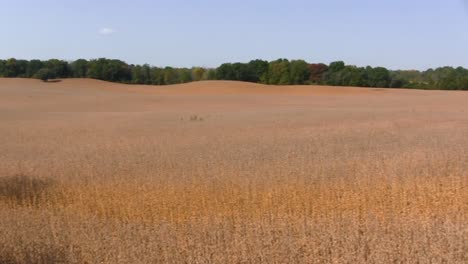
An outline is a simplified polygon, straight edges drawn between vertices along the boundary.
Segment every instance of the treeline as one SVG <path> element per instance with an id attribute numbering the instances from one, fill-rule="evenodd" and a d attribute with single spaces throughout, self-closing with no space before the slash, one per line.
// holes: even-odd
<path id="1" fill-rule="evenodd" d="M 142 84 L 165 85 L 204 80 L 230 80 L 251 82 L 276 85 L 296 85 L 311 84 L 341 86 L 396 88 L 437 89 L 448 90 L 468 90 L 468 70 L 462 67 L 444 67 L 425 71 L 409 70 L 392 71 L 382 67 L 360 67 L 348 65 L 341 61 L 333 62 L 328 65 L 320 63 L 308 63 L 303 60 L 294 60 L 280 59 L 270 62 L 262 60 L 253 60 L 247 63 L 226 63 L 214 69 L 198 67 L 188 68 L 154 67 L 147 64 L 141 65 L 132 65 L 119 60 L 101 58 L 93 60 L 80 59 L 72 62 L 54 59 L 45 61 L 37 60 L 18 60 L 13 58 L 6 60 L 0 60 L 0 77 L 12 77 L 35 78 L 44 80 L 60 78 L 92 78 L 108 81 L 135 84 Z"/>

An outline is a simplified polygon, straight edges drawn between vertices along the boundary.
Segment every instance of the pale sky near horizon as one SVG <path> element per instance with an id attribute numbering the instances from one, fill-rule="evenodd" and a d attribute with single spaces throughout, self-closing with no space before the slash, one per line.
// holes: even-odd
<path id="1" fill-rule="evenodd" d="M 0 42 L 0 58 L 43 59 L 56 58 L 70 60 L 81 58 L 89 59 L 103 57 L 120 59 L 129 63 L 184 67 L 198 66 L 215 67 L 224 62 L 245 62 L 256 58 L 270 60 L 279 58 L 304 59 L 309 62 L 329 62 L 339 60 L 358 66 L 383 66 L 393 69 L 424 69 L 448 65 L 468 67 L 468 0 L 240 0 L 235 1 L 209 0 L 188 1 L 176 0 L 155 1 L 145 0 L 122 1 L 118 0 L 85 0 L 77 1 L 55 0 L 0 0 L 0 31 L 2 38 Z"/>

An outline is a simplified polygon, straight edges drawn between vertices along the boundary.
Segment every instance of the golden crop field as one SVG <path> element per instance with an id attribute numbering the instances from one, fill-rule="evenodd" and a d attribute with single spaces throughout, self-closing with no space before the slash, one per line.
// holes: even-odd
<path id="1" fill-rule="evenodd" d="M 58 82 L 18 79 L 0 79 L 0 263 L 468 263 L 468 92 L 459 92 L 312 86 L 268 86 L 235 82 L 210 81 L 159 87 L 116 84 L 84 79 L 69 79 Z"/>

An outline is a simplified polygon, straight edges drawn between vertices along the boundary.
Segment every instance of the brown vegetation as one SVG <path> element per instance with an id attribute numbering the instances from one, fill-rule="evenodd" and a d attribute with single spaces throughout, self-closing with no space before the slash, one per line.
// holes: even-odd
<path id="1" fill-rule="evenodd" d="M 419 263 L 466 263 L 468 259 L 468 143 L 467 94 L 460 92 L 422 91 L 310 86 L 290 87 L 213 81 L 163 87 L 131 86 L 79 79 L 54 83 L 17 79 L 0 79 L 0 263 Z"/>

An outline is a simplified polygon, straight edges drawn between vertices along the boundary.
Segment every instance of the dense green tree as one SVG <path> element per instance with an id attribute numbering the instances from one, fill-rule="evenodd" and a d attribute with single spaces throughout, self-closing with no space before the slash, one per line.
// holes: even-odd
<path id="1" fill-rule="evenodd" d="M 83 59 L 78 59 L 70 64 L 70 69 L 72 73 L 71 76 L 73 76 L 75 78 L 83 78 L 87 77 L 88 67 L 88 61 Z"/>
<path id="2" fill-rule="evenodd" d="M 253 79 L 253 72 L 251 72 L 249 67 L 248 64 L 242 63 L 234 63 L 232 66 L 234 70 L 235 76 L 234 80 L 241 81 L 249 82 L 250 81 Z"/>
<path id="3" fill-rule="evenodd" d="M 152 84 L 151 67 L 147 64 L 143 64 L 145 65 L 132 65 L 130 66 L 131 70 L 131 82 L 135 84 Z"/>
<path id="4" fill-rule="evenodd" d="M 217 72 L 216 74 L 217 70 L 215 69 L 207 69 L 204 75 L 203 79 L 206 80 L 216 80 Z"/>
<path id="5" fill-rule="evenodd" d="M 329 65 L 328 70 L 324 75 L 324 82 L 329 85 L 345 85 L 343 82 L 343 77 L 344 73 L 343 72 L 345 68 L 346 67 L 344 62 L 342 61 L 336 61 L 338 62 L 333 62 Z"/>
<path id="6" fill-rule="evenodd" d="M 364 68 L 348 65 L 349 66 L 345 66 L 345 68 L 340 71 L 340 75 L 339 85 L 350 86 L 358 86 L 365 87 L 369 86 L 368 81 L 368 77 L 365 69 Z"/>
<path id="7" fill-rule="evenodd" d="M 132 83 L 137 84 L 138 84 L 142 83 L 143 79 L 141 78 L 142 74 L 142 66 L 138 65 L 130 65 L 132 78 Z"/>
<path id="8" fill-rule="evenodd" d="M 130 66 L 123 62 L 119 60 L 112 60 L 101 58 L 96 60 L 92 60 L 88 62 L 88 68 L 87 77 L 97 79 L 110 81 L 125 82 L 129 82 L 132 78 L 132 74 Z"/>
<path id="9" fill-rule="evenodd" d="M 178 73 L 178 77 L 179 77 L 178 83 L 187 83 L 192 81 L 192 71 L 190 69 L 186 68 L 179 68 L 181 69 L 177 69 Z"/>
<path id="10" fill-rule="evenodd" d="M 425 72 L 421 72 L 416 70 L 398 70 L 391 72 L 391 80 L 390 87 L 395 88 L 427 88 L 435 86 L 434 81 L 432 79 L 432 73 L 426 74 Z M 430 68 L 427 72 L 434 72 Z M 400 85 L 402 87 L 394 87 Z"/>
<path id="11" fill-rule="evenodd" d="M 329 71 L 334 72 L 338 72 L 345 69 L 345 63 L 342 61 L 337 61 L 335 62 L 330 63 L 329 68 L 328 66 L 329 70 Z"/>
<path id="12" fill-rule="evenodd" d="M 33 77 L 37 79 L 39 79 L 43 81 L 47 81 L 52 78 L 55 78 L 55 75 L 53 75 L 51 70 L 47 68 L 41 68 L 40 70 L 35 73 Z"/>
<path id="13" fill-rule="evenodd" d="M 48 69 L 49 69 L 50 75 L 49 79 L 60 78 L 64 78 L 69 77 L 69 67 L 67 62 L 65 61 L 60 60 L 56 59 L 50 59 L 44 63 L 44 67 Z"/>
<path id="14" fill-rule="evenodd" d="M 17 64 L 17 60 L 13 58 L 11 58 L 5 61 L 5 67 L 3 75 L 6 77 L 19 77 L 19 73 Z"/>
<path id="15" fill-rule="evenodd" d="M 280 85 L 286 85 L 290 84 L 290 62 L 286 59 L 278 59 L 278 60 L 270 62 L 269 64 L 268 73 L 268 82 L 269 84 Z"/>
<path id="16" fill-rule="evenodd" d="M 248 63 L 226 63 L 217 68 L 216 73 L 216 78 L 219 80 L 230 80 L 250 82 L 259 82 L 262 78 L 265 79 L 266 72 L 268 71 L 268 63 L 259 60 L 255 60 Z"/>
<path id="17" fill-rule="evenodd" d="M 17 59 L 16 64 L 17 77 L 26 78 L 30 76 L 27 76 L 27 70 L 29 62 L 30 61 L 24 60 L 18 60 Z"/>
<path id="18" fill-rule="evenodd" d="M 368 66 L 366 69 L 367 74 L 368 78 L 368 85 L 371 87 L 380 87 L 385 88 L 390 86 L 391 79 L 390 74 L 390 73 L 387 68 L 379 67 L 373 68 Z"/>
<path id="19" fill-rule="evenodd" d="M 44 64 L 42 61 L 38 60 L 32 60 L 27 63 L 26 72 L 26 77 L 30 78 L 34 76 L 39 70 L 43 68 Z"/>
<path id="20" fill-rule="evenodd" d="M 164 79 L 164 69 L 159 68 L 157 67 L 153 67 L 152 69 L 151 67 L 151 71 L 150 75 L 151 79 L 151 83 L 155 85 L 163 85 L 165 84 Z"/>
<path id="21" fill-rule="evenodd" d="M 7 77 L 5 76 L 6 68 L 6 61 L 4 60 L 0 60 L 0 77 Z"/>
<path id="22" fill-rule="evenodd" d="M 164 84 L 166 84 L 167 85 L 180 83 L 178 72 L 175 68 L 170 67 L 166 67 L 165 69 L 164 67 Z"/>
<path id="23" fill-rule="evenodd" d="M 143 64 L 141 70 L 141 77 L 142 81 L 139 83 L 144 84 L 151 84 L 151 68 L 149 64 Z"/>
<path id="24" fill-rule="evenodd" d="M 129 65 L 122 61 L 118 60 L 109 60 L 107 64 L 104 65 L 103 73 L 104 75 L 102 79 L 106 80 L 122 82 L 128 82 L 132 79 L 131 73 L 131 69 Z"/>
<path id="25" fill-rule="evenodd" d="M 103 77 L 104 59 L 100 59 L 96 60 L 90 60 L 88 64 L 87 77 L 97 79 L 102 79 Z"/>
<path id="26" fill-rule="evenodd" d="M 406 87 L 404 86 L 408 83 L 404 80 L 396 77 L 392 77 L 389 88 L 401 88 Z"/>
<path id="27" fill-rule="evenodd" d="M 290 84 L 299 85 L 305 84 L 309 79 L 310 77 L 310 69 L 308 63 L 303 60 L 294 60 L 290 62 Z"/>
<path id="28" fill-rule="evenodd" d="M 258 82 L 267 84 L 268 82 L 268 72 L 269 64 L 267 61 L 256 59 L 258 60 L 253 60 L 248 63 L 248 68 L 249 76 L 247 81 L 252 82 Z"/>
<path id="29" fill-rule="evenodd" d="M 234 67 L 232 63 L 224 63 L 216 69 L 216 79 L 219 80 L 236 80 L 236 73 Z"/>

